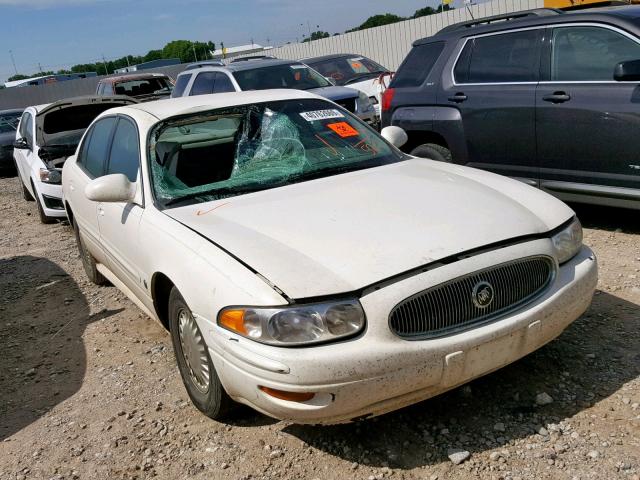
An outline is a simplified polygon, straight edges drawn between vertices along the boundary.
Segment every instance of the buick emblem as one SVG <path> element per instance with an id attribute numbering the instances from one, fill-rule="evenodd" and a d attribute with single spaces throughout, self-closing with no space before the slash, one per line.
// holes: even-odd
<path id="1" fill-rule="evenodd" d="M 485 281 L 481 281 L 473 287 L 472 298 L 473 302 L 476 307 L 483 309 L 488 307 L 493 302 L 495 295 L 494 289 L 492 285 Z"/>

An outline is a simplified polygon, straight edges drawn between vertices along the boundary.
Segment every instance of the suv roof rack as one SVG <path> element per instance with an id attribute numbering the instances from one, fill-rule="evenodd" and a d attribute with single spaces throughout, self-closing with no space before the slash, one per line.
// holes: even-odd
<path id="1" fill-rule="evenodd" d="M 454 31 L 492 23 L 498 21 L 507 21 L 525 18 L 528 17 L 537 17 L 557 15 L 565 13 L 561 10 L 552 8 L 540 8 L 529 10 L 509 13 L 505 14 L 486 17 L 475 20 L 467 21 L 454 24 L 441 29 L 438 33 L 442 33 Z"/>

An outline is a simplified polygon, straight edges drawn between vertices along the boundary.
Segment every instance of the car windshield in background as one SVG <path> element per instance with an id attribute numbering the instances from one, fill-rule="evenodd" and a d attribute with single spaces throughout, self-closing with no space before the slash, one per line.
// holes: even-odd
<path id="1" fill-rule="evenodd" d="M 236 71 L 233 74 L 242 91 L 253 90 L 280 89 L 280 88 L 306 90 L 331 86 L 331 85 L 324 77 L 305 65 L 299 64 L 287 64 L 265 67 L 260 67 L 255 69 Z"/>
<path id="2" fill-rule="evenodd" d="M 152 131 L 149 157 L 155 195 L 160 205 L 166 207 L 219 199 L 253 191 L 264 190 L 303 181 L 396 162 L 405 158 L 395 151 L 373 130 L 343 110 L 326 101 L 310 99 L 281 101 L 233 107 L 222 110 L 214 110 L 162 122 Z"/>
<path id="3" fill-rule="evenodd" d="M 311 62 L 309 65 L 326 77 L 334 80 L 336 84 L 341 86 L 360 81 L 376 77 L 381 74 L 387 72 L 387 69 L 378 64 L 372 60 L 361 56 L 354 57 L 344 57 L 334 58 L 316 62 Z"/>
<path id="4" fill-rule="evenodd" d="M 171 92 L 172 86 L 170 82 L 165 78 L 160 77 L 156 78 L 152 78 L 139 80 L 134 80 L 119 82 L 114 85 L 116 94 L 121 95 L 134 96 L 169 94 Z"/>
<path id="5" fill-rule="evenodd" d="M 0 133 L 8 133 L 15 132 L 17 128 L 21 115 L 18 111 L 17 113 L 4 114 L 0 114 Z"/>

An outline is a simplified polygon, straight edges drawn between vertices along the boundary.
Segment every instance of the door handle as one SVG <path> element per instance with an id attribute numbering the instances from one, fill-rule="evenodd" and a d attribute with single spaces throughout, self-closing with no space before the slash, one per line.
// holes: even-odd
<path id="1" fill-rule="evenodd" d="M 69 185 L 69 189 L 72 191 L 76 190 L 75 189 L 75 185 L 74 187 L 73 183 L 70 183 Z"/>
<path id="2" fill-rule="evenodd" d="M 104 216 L 105 213 L 103 208 L 101 207 L 103 206 L 99 206 L 98 209 L 98 211 L 99 215 Z"/>
<path id="3" fill-rule="evenodd" d="M 559 103 L 563 103 L 569 101 L 572 97 L 565 92 L 559 91 L 550 95 L 546 95 L 542 97 L 542 100 L 556 104 Z"/>
<path id="4" fill-rule="evenodd" d="M 454 95 L 450 97 L 448 97 L 448 100 L 455 103 L 461 103 L 467 100 L 468 98 L 464 93 L 460 92 L 459 92 Z"/>

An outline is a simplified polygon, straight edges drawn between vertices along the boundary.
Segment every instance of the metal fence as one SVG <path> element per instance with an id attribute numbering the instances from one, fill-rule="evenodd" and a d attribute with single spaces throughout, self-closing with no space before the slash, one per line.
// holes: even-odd
<path id="1" fill-rule="evenodd" d="M 397 69 L 411 47 L 412 42 L 418 39 L 430 36 L 446 26 L 458 22 L 517 11 L 543 7 L 543 0 L 495 0 L 466 8 L 460 8 L 442 13 L 331 37 L 310 42 L 286 45 L 267 52 L 279 58 L 292 59 L 299 59 L 335 53 L 353 53 L 367 56 L 392 70 Z M 93 94 L 101 77 L 94 77 L 85 79 L 61 82 L 47 85 L 13 88 L 0 90 L 0 109 L 19 108 L 46 103 L 77 96 Z M 185 68 L 185 64 L 146 70 L 143 72 L 158 72 L 165 73 L 174 78 Z"/>

